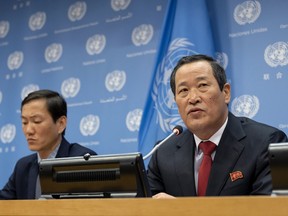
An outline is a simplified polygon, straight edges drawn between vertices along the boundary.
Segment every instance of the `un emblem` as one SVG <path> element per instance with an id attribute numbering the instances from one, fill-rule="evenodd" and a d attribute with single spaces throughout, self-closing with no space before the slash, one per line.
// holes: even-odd
<path id="1" fill-rule="evenodd" d="M 81 119 L 80 124 L 80 131 L 83 136 L 91 136 L 95 135 L 98 130 L 100 126 L 100 121 L 99 116 L 90 114 L 90 115 L 85 116 Z"/>
<path id="2" fill-rule="evenodd" d="M 234 98 L 233 102 L 232 100 L 231 110 L 234 115 L 238 116 L 242 116 L 250 118 L 252 118 L 257 114 L 260 105 L 259 100 L 256 96 L 246 95 L 242 95 L 242 96 Z"/>
<path id="3" fill-rule="evenodd" d="M 0 38 L 5 38 L 9 31 L 10 26 L 8 21 L 0 21 Z"/>
<path id="4" fill-rule="evenodd" d="M 30 84 L 28 85 L 23 87 L 23 88 L 21 92 L 21 98 L 22 100 L 25 99 L 26 95 L 27 97 L 29 93 L 36 91 L 40 89 L 38 85 L 34 84 Z"/>
<path id="5" fill-rule="evenodd" d="M 225 71 L 228 65 L 228 55 L 225 53 L 223 52 L 219 53 L 221 52 L 216 52 L 215 57 L 216 61 L 224 68 Z"/>
<path id="6" fill-rule="evenodd" d="M 12 124 L 8 124 L 4 125 L 1 129 L 1 133 L 0 131 L 1 137 L 2 144 L 3 143 L 10 143 L 14 140 L 16 133 L 16 126 Z"/>
<path id="7" fill-rule="evenodd" d="M 128 129 L 128 130 L 133 132 L 135 131 L 139 131 L 142 115 L 143 111 L 140 109 L 136 109 L 131 111 L 127 114 L 126 119 L 126 125 Z"/>
<path id="8" fill-rule="evenodd" d="M 105 81 L 105 85 L 108 91 L 111 92 L 116 91 L 120 91 L 125 84 L 126 80 L 126 75 L 125 71 L 120 71 L 116 70 L 112 72 L 107 74 L 106 77 Z"/>
<path id="9" fill-rule="evenodd" d="M 234 10 L 234 18 L 236 22 L 240 25 L 244 25 L 248 23 L 249 24 L 253 23 L 257 20 L 260 15 L 261 11 L 261 6 L 259 2 L 257 1 L 246 1 L 242 3 L 236 6 L 236 7 Z"/>
<path id="10" fill-rule="evenodd" d="M 39 30 L 42 29 L 46 22 L 46 13 L 44 12 L 38 12 L 30 16 L 29 23 L 29 28 L 33 31 Z"/>
<path id="11" fill-rule="evenodd" d="M 62 55 L 63 49 L 62 44 L 52 43 L 54 44 L 49 45 L 45 50 L 45 59 L 47 63 L 57 62 L 60 58 Z"/>
<path id="12" fill-rule="evenodd" d="M 86 2 L 82 1 L 82 2 L 79 1 L 75 3 L 70 6 L 68 10 L 68 16 L 69 20 L 73 22 L 76 21 L 80 20 L 85 16 L 87 8 Z"/>
<path id="13" fill-rule="evenodd" d="M 62 82 L 61 88 L 61 92 L 63 96 L 63 97 L 68 98 L 72 98 L 76 96 L 80 90 L 81 85 L 80 80 L 81 79 L 70 77 L 72 78 L 67 79 Z"/>
<path id="14" fill-rule="evenodd" d="M 153 26 L 149 24 L 143 24 L 133 29 L 132 36 L 132 41 L 135 46 L 139 46 L 148 44 L 152 38 L 154 33 Z"/>
<path id="15" fill-rule="evenodd" d="M 178 112 L 177 106 L 174 100 L 174 96 L 171 90 L 170 85 L 170 77 L 173 69 L 181 57 L 189 55 L 196 54 L 196 52 L 192 49 L 194 45 L 188 39 L 184 38 L 176 38 L 170 43 L 169 48 L 167 54 L 163 59 L 158 68 L 153 86 L 152 94 L 152 98 L 154 102 L 159 124 L 163 132 L 170 133 L 172 128 L 173 128 L 177 125 L 181 125 L 184 126 L 183 122 Z"/>
<path id="16" fill-rule="evenodd" d="M 132 0 L 111 0 L 111 6 L 114 11 L 116 11 L 125 10 L 129 5 L 131 1 Z"/>
<path id="17" fill-rule="evenodd" d="M 270 67 L 285 66 L 288 64 L 288 44 L 284 42 L 277 42 L 273 44 L 266 47 L 268 48 L 265 49 L 264 58 L 266 62 Z"/>
<path id="18" fill-rule="evenodd" d="M 89 55 L 100 54 L 102 52 L 106 45 L 106 37 L 103 35 L 96 34 L 88 39 L 86 43 L 86 50 Z"/>
<path id="19" fill-rule="evenodd" d="M 15 70 L 19 68 L 22 64 L 24 59 L 24 55 L 23 52 L 19 51 L 17 51 L 13 52 L 13 53 L 9 55 L 7 64 L 9 69 L 11 70 Z"/>

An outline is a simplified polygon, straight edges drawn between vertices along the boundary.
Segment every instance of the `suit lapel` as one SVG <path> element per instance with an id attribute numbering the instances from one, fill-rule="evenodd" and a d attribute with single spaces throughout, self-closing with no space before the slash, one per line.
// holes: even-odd
<path id="1" fill-rule="evenodd" d="M 63 137 L 62 136 L 62 140 L 56 156 L 56 158 L 65 157 L 69 157 L 69 145 L 70 145 L 67 140 Z"/>
<path id="2" fill-rule="evenodd" d="M 174 156 L 175 170 L 176 174 L 183 196 L 195 196 L 196 194 L 195 186 L 194 169 L 194 161 L 195 143 L 194 138 L 192 133 L 191 133 L 187 130 L 183 136 L 177 143 L 177 151 L 176 151 Z M 184 166 L 184 169 L 180 168 Z"/>
<path id="3" fill-rule="evenodd" d="M 217 148 L 208 183 L 206 195 L 215 196 L 219 195 L 226 182 L 229 177 L 230 172 L 232 172 L 234 167 L 244 148 L 244 144 L 238 141 L 246 136 L 242 128 L 241 123 L 236 117 L 231 114 L 229 116 L 228 123 L 225 129 L 219 144 Z"/>
<path id="4" fill-rule="evenodd" d="M 37 181 L 39 167 L 37 159 L 37 154 L 34 155 L 36 156 L 35 158 L 31 163 L 31 169 L 29 170 L 28 179 L 27 195 L 28 199 L 35 199 L 36 179 Z"/>

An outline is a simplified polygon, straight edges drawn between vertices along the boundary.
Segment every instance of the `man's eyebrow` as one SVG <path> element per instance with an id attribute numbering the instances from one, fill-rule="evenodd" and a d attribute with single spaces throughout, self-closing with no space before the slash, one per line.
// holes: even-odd
<path id="1" fill-rule="evenodd" d="M 39 114 L 35 114 L 31 116 L 26 117 L 28 116 L 25 116 L 21 115 L 21 118 L 30 118 L 41 117 L 41 115 Z"/>

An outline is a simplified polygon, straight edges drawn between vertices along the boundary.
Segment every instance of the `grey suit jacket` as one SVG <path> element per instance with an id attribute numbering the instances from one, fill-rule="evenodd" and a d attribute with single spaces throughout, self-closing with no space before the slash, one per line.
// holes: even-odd
<path id="1" fill-rule="evenodd" d="M 286 134 L 279 130 L 270 126 L 242 117 L 236 117 L 231 113 L 229 113 L 228 122 L 217 148 L 216 153 L 211 170 L 206 193 L 207 196 L 255 195 L 270 195 L 272 191 L 272 181 L 270 171 L 268 153 L 268 145 L 271 143 L 284 142 L 288 141 Z M 186 130 L 181 135 L 171 138 L 164 144 L 153 154 L 148 166 L 148 179 L 153 194 L 164 192 L 174 196 L 197 196 L 195 185 L 194 170 L 195 143 L 194 136 L 190 131 Z"/>

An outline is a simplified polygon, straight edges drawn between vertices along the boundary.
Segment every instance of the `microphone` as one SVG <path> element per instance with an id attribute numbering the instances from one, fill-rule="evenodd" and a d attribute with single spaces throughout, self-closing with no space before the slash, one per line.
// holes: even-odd
<path id="1" fill-rule="evenodd" d="M 164 139 L 155 146 L 148 154 L 143 157 L 143 160 L 145 160 L 149 157 L 164 143 L 171 137 L 174 135 L 178 136 L 179 135 L 183 132 L 183 130 L 182 126 L 178 125 L 176 125 L 173 129 L 171 134 Z"/>
<path id="2" fill-rule="evenodd" d="M 83 155 L 83 157 L 87 162 L 91 156 L 90 153 L 87 153 Z"/>

